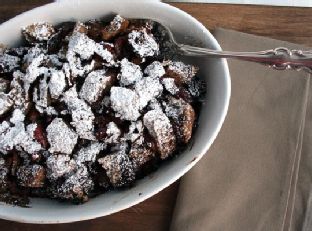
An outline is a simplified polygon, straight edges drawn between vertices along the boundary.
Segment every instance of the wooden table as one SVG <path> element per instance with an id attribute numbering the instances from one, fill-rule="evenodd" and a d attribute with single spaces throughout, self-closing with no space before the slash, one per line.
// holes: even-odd
<path id="1" fill-rule="evenodd" d="M 312 8 L 271 7 L 215 4 L 198 4 L 176 3 L 173 5 L 187 12 L 195 17 L 200 21 L 208 28 L 212 30 L 217 27 L 221 27 L 274 38 L 307 45 L 312 47 Z M 0 230 L 3 231 L 31 231 L 43 230 L 48 231 L 56 230 L 61 231 L 65 230 L 102 231 L 108 230 L 110 231 L 121 230 L 126 231 L 130 230 L 137 231 L 143 230 L 154 231 L 168 230 L 169 228 L 179 184 L 175 183 L 155 196 L 138 205 L 113 215 L 89 221 L 77 222 L 72 224 L 44 225 L 18 224 L 18 223 L 0 220 Z M 0 23 L 22 12 L 52 1 L 47 0 L 0 0 Z"/>

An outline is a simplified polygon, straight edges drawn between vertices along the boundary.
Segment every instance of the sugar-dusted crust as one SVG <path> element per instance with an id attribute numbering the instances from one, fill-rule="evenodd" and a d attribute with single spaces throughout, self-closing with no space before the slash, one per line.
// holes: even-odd
<path id="1" fill-rule="evenodd" d="M 129 20 L 117 15 L 109 22 L 94 20 L 83 22 L 64 22 L 55 26 L 45 22 L 34 23 L 21 29 L 25 40 L 25 47 L 0 49 L 0 200 L 24 206 L 29 196 L 47 197 L 78 203 L 86 202 L 91 196 L 113 189 L 132 186 L 136 179 L 144 176 L 158 167 L 162 161 L 179 153 L 191 138 L 197 113 L 193 108 L 201 93 L 195 76 L 197 68 L 179 61 L 163 60 L 160 41 L 153 22 L 149 20 Z"/>

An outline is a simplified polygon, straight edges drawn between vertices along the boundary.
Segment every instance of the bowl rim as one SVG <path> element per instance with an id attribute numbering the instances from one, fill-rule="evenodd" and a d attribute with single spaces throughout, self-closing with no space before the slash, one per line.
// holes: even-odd
<path id="1" fill-rule="evenodd" d="M 202 147 L 202 151 L 198 154 L 196 159 L 182 169 L 178 173 L 171 177 L 166 181 L 160 184 L 156 189 L 152 190 L 148 193 L 144 193 L 141 197 L 137 197 L 137 199 L 131 201 L 123 204 L 122 206 L 117 206 L 112 209 L 106 209 L 101 211 L 91 212 L 84 214 L 82 219 L 79 215 L 67 217 L 65 216 L 61 216 L 57 218 L 52 218 L 48 220 L 36 217 L 35 218 L 27 216 L 20 216 L 20 214 L 9 215 L 9 216 L 0 212 L 0 218 L 8 220 L 26 223 L 51 224 L 56 223 L 66 223 L 97 218 L 115 213 L 133 206 L 151 197 L 159 192 L 169 186 L 180 178 L 187 172 L 205 155 L 216 138 L 222 126 L 228 111 L 230 99 L 231 91 L 231 82 L 229 70 L 228 65 L 226 59 L 222 59 L 222 63 L 221 63 L 225 73 L 225 102 L 223 106 L 222 111 L 219 122 L 216 127 L 207 143 Z M 147 3 L 160 4 L 165 7 L 170 8 L 180 14 L 181 14 L 198 26 L 203 32 L 203 36 L 208 37 L 210 42 L 218 49 L 216 50 L 222 50 L 221 47 L 217 41 L 207 28 L 200 22 L 192 16 L 185 12 L 173 6 L 163 2 L 156 0 L 151 0 Z M 16 16 L 1 24 L 0 23 L 0 27 L 7 26 L 11 23 L 21 18 L 26 15 L 31 15 L 35 12 L 56 4 L 62 4 L 67 1 L 60 1 L 47 4 L 37 7 L 22 13 Z M 132 0 L 131 3 L 143 3 L 139 0 Z M 129 0 L 124 0 L 130 2 Z M 81 0 L 86 1 L 88 0 Z"/>

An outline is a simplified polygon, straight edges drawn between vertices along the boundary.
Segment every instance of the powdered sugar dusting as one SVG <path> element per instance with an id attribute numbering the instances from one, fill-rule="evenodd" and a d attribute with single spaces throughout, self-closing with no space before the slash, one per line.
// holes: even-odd
<path id="1" fill-rule="evenodd" d="M 157 55 L 159 51 L 159 47 L 157 43 L 152 35 L 147 33 L 145 28 L 139 31 L 135 30 L 134 30 L 128 34 L 128 40 L 129 42 L 132 46 L 135 52 L 141 57 L 146 57 L 153 56 Z"/>
<path id="2" fill-rule="evenodd" d="M 72 120 L 71 125 L 75 127 L 77 133 L 80 137 L 84 139 L 95 140 L 95 138 L 93 134 L 93 126 L 94 118 L 95 118 L 90 106 L 87 105 L 85 101 L 78 98 L 78 95 L 75 84 L 74 86 L 64 93 L 64 97 L 63 100 L 66 104 L 72 116 Z"/>
<path id="3" fill-rule="evenodd" d="M 175 125 L 175 131 L 177 139 L 182 142 L 187 144 L 191 137 L 195 118 L 195 114 L 194 110 L 191 105 L 186 102 L 182 99 L 177 99 L 173 97 L 169 97 L 166 103 L 164 103 L 164 107 L 165 113 L 170 119 L 174 121 Z"/>
<path id="4" fill-rule="evenodd" d="M 165 159 L 176 150 L 176 143 L 187 143 L 191 135 L 195 115 L 192 106 L 183 101 L 180 105 L 180 98 L 186 95 L 176 93 L 182 90 L 188 91 L 191 103 L 197 96 L 193 95 L 191 87 L 197 87 L 197 79 L 191 80 L 198 68 L 180 62 L 162 61 L 158 43 L 153 34 L 157 30 L 151 20 L 127 20 L 118 15 L 109 24 L 96 20 L 81 23 L 65 22 L 55 27 L 48 23 L 35 23 L 22 29 L 28 47 L 1 49 L 0 54 L 0 114 L 2 119 L 0 123 L 0 192 L 4 187 L 4 193 L 15 195 L 6 184 L 22 186 L 16 188 L 18 195 L 28 195 L 43 196 L 84 203 L 92 193 L 99 193 L 98 189 L 109 189 L 128 186 L 134 181 L 137 175 L 146 174 L 146 170 L 161 159 Z"/>
<path id="5" fill-rule="evenodd" d="M 78 57 L 77 57 L 75 53 L 69 50 L 66 55 L 67 60 L 69 65 L 64 67 L 69 69 L 68 70 L 73 76 L 73 78 L 80 77 L 81 77 L 90 72 L 94 69 L 95 62 L 93 59 L 90 63 L 83 65 L 82 64 L 81 59 Z"/>
<path id="6" fill-rule="evenodd" d="M 171 62 L 168 67 L 168 70 L 173 72 L 179 75 L 179 77 L 182 82 L 187 83 L 194 77 L 198 69 L 199 68 L 193 67 L 195 66 L 185 64 L 182 62 Z"/>
<path id="7" fill-rule="evenodd" d="M 55 31 L 52 25 L 48 23 L 44 22 L 38 22 L 40 23 L 35 23 L 23 28 L 23 32 L 30 41 L 33 38 L 38 41 L 47 41 L 55 32 Z"/>
<path id="8" fill-rule="evenodd" d="M 25 74 L 24 74 L 20 71 L 15 71 L 13 74 L 13 78 L 11 82 L 11 89 L 12 89 L 9 94 L 10 96 L 14 101 L 14 105 L 15 107 L 24 109 L 28 107 L 29 102 L 27 102 L 27 100 L 29 97 L 29 93 L 24 91 L 24 89 L 22 85 L 22 79 L 24 78 Z"/>
<path id="9" fill-rule="evenodd" d="M 69 56 L 76 56 L 73 54 L 78 54 L 80 58 L 86 60 L 90 59 L 92 55 L 96 53 L 97 54 L 102 57 L 104 61 L 111 65 L 115 64 L 114 58 L 111 52 L 104 48 L 104 43 L 97 43 L 93 40 L 88 37 L 84 33 L 74 32 L 72 36 L 69 39 L 68 47 L 67 58 L 69 58 Z"/>
<path id="10" fill-rule="evenodd" d="M 56 197 L 66 199 L 74 199 L 76 198 L 84 200 L 86 196 L 93 189 L 94 185 L 94 183 L 91 178 L 88 172 L 86 167 L 82 166 L 84 167 L 79 167 L 76 172 L 75 172 L 67 178 L 66 179 L 57 189 L 54 193 Z"/>
<path id="11" fill-rule="evenodd" d="M 54 67 L 62 67 L 63 63 L 62 61 L 61 63 L 61 60 L 62 58 L 65 59 L 65 57 L 60 57 L 56 54 L 50 54 L 52 55 L 47 55 L 47 59 L 49 63 L 49 65 L 53 66 Z"/>
<path id="12" fill-rule="evenodd" d="M 165 74 L 165 70 L 162 64 L 158 61 L 154 61 L 154 62 L 147 66 L 144 71 L 145 74 L 151 77 L 159 78 L 163 76 Z"/>
<path id="13" fill-rule="evenodd" d="M 36 164 L 32 164 L 34 165 L 23 165 L 18 168 L 16 175 L 17 181 L 20 186 L 34 188 L 40 188 L 44 186 L 45 174 L 45 170 L 43 166 Z"/>
<path id="14" fill-rule="evenodd" d="M 150 149 L 149 148 L 142 145 L 138 145 L 136 144 L 132 146 L 130 152 L 129 151 L 129 156 L 133 164 L 135 171 L 138 171 L 140 168 L 142 166 L 146 163 L 154 158 L 156 154 Z"/>
<path id="15" fill-rule="evenodd" d="M 44 75 L 44 76 L 39 82 L 39 86 L 34 88 L 33 97 L 33 101 L 35 104 L 36 109 L 41 113 L 45 113 L 49 115 L 56 115 L 58 114 L 56 110 L 52 107 L 49 104 L 48 93 L 49 85 L 47 82 L 48 76 L 50 76 L 50 72 L 46 72 Z M 58 84 L 61 84 L 61 82 L 58 82 Z M 54 73 L 56 72 L 52 72 L 52 74 Z"/>
<path id="16" fill-rule="evenodd" d="M 96 102 L 100 99 L 104 92 L 105 91 L 109 88 L 113 81 L 113 79 L 111 76 L 107 76 L 106 74 L 106 70 L 102 70 L 97 70 L 90 73 L 88 75 L 85 80 L 79 93 L 80 98 L 84 99 L 85 100 L 89 103 L 91 104 Z"/>
<path id="17" fill-rule="evenodd" d="M 135 92 L 138 94 L 139 98 L 139 103 L 140 109 L 144 108 L 148 103 L 148 102 L 162 94 L 163 88 L 158 79 L 157 79 L 150 77 L 145 77 L 143 78 L 135 84 Z"/>
<path id="18" fill-rule="evenodd" d="M 10 127 L 10 123 L 6 121 L 3 121 L 0 125 L 0 132 L 1 134 L 6 132 L 6 130 L 7 132 Z"/>
<path id="19" fill-rule="evenodd" d="M 105 144 L 97 142 L 93 142 L 88 146 L 80 149 L 74 157 L 78 165 L 81 165 L 87 163 L 94 163 L 96 160 L 97 156 L 106 146 Z"/>
<path id="20" fill-rule="evenodd" d="M 143 120 L 144 121 L 144 125 L 148 130 L 151 135 L 155 138 L 157 145 L 159 151 L 161 155 L 161 158 L 164 159 L 168 157 L 174 150 L 175 146 L 175 138 L 172 126 L 168 118 L 162 111 L 158 110 L 151 110 L 144 115 Z"/>
<path id="21" fill-rule="evenodd" d="M 72 74 L 71 68 L 69 63 L 64 63 L 62 67 L 62 70 L 64 73 L 67 85 L 70 87 L 72 87 L 73 86 L 75 82 L 75 77 L 76 79 L 77 75 Z"/>
<path id="22" fill-rule="evenodd" d="M 157 99 L 152 99 L 148 105 L 148 109 L 151 110 L 158 110 L 162 111 L 162 107 L 160 103 Z"/>
<path id="23" fill-rule="evenodd" d="M 135 175 L 133 170 L 133 166 L 128 156 L 122 152 L 116 152 L 116 153 L 109 155 L 106 156 L 102 158 L 98 159 L 98 161 L 106 171 L 106 173 L 109 178 L 111 183 L 116 187 L 126 185 L 135 179 Z"/>
<path id="24" fill-rule="evenodd" d="M 68 155 L 61 154 L 55 155 L 53 155 L 53 154 L 49 156 L 46 161 L 47 169 L 47 177 L 52 180 L 55 180 L 62 176 L 67 175 L 75 170 L 77 166 L 76 167 L 76 162 Z"/>
<path id="25" fill-rule="evenodd" d="M 12 117 L 10 118 L 10 122 L 14 124 L 16 124 L 20 122 L 23 122 L 25 118 L 25 116 L 23 112 L 19 109 L 15 109 L 12 114 Z"/>
<path id="26" fill-rule="evenodd" d="M 175 81 L 173 78 L 163 78 L 162 81 L 161 81 L 167 91 L 173 95 L 177 94 L 179 92 L 179 88 L 176 86 Z"/>
<path id="27" fill-rule="evenodd" d="M 9 87 L 10 81 L 0 78 L 0 93 L 5 93 Z"/>
<path id="28" fill-rule="evenodd" d="M 14 126 L 10 126 L 8 122 L 5 121 L 1 123 L 0 130 L 1 134 L 0 135 L 0 152 L 4 154 L 11 150 L 16 149 L 21 151 L 25 151 L 30 154 L 35 153 L 43 149 L 38 142 L 34 140 L 33 134 L 30 134 L 30 131 L 32 131 L 31 127 L 25 129 L 24 120 L 25 117 L 19 109 L 16 109 L 16 112 L 13 113 L 14 115 L 12 119 Z M 33 126 L 32 124 L 27 126 Z"/>
<path id="29" fill-rule="evenodd" d="M 81 59 L 89 59 L 94 53 L 96 49 L 96 43 L 92 40 L 88 38 L 85 34 L 77 32 L 74 32 L 72 36 L 69 38 L 68 49 L 69 52 L 73 52 L 79 55 Z"/>
<path id="30" fill-rule="evenodd" d="M 41 75 L 45 75 L 46 77 L 48 70 L 48 68 L 44 67 L 40 67 L 40 66 L 43 62 L 45 60 L 45 56 L 44 54 L 40 54 L 39 56 L 33 59 L 29 65 L 26 70 L 26 73 L 23 79 L 25 92 L 28 92 L 29 89 L 31 84 Z"/>
<path id="31" fill-rule="evenodd" d="M 111 122 L 107 124 L 107 127 L 106 132 L 107 136 L 105 140 L 106 143 L 115 143 L 115 144 L 119 142 L 119 139 L 121 135 L 121 131 L 120 130 L 116 124 L 117 123 Z"/>
<path id="32" fill-rule="evenodd" d="M 51 73 L 51 75 L 50 80 L 48 85 L 50 94 L 52 98 L 57 99 L 59 98 L 65 89 L 66 87 L 66 81 L 64 72 L 56 70 Z"/>
<path id="33" fill-rule="evenodd" d="M 139 116 L 140 116 L 139 109 L 139 99 L 137 94 L 133 91 L 129 89 L 121 87 L 112 87 L 111 90 L 111 95 L 110 97 L 111 105 L 113 109 L 119 117 L 125 120 L 136 121 Z"/>
<path id="34" fill-rule="evenodd" d="M 112 31 L 116 31 L 120 29 L 122 24 L 122 23 L 126 20 L 119 15 L 116 15 L 112 21 L 110 23 L 110 28 Z"/>
<path id="35" fill-rule="evenodd" d="M 0 189 L 2 189 L 6 188 L 7 184 L 7 176 L 9 172 L 9 170 L 6 165 L 5 161 L 1 156 L 0 158 L 0 186 L 1 184 Z"/>
<path id="36" fill-rule="evenodd" d="M 2 115 L 8 111 L 9 111 L 12 106 L 13 106 L 14 102 L 10 96 L 9 94 L 1 93 L 0 94 L 0 115 Z"/>
<path id="37" fill-rule="evenodd" d="M 140 66 L 132 63 L 127 60 L 129 59 L 124 58 L 121 62 L 121 72 L 118 76 L 118 78 L 120 81 L 121 85 L 126 86 L 133 84 L 141 79 L 143 75 L 141 71 L 141 70 Z"/>
<path id="38" fill-rule="evenodd" d="M 129 131 L 126 135 L 125 133 L 124 139 L 127 140 L 131 141 L 131 143 L 142 144 L 143 144 L 144 140 L 143 133 L 144 127 L 142 121 L 138 120 L 140 121 L 132 122 L 131 123 L 129 127 Z"/>
<path id="39" fill-rule="evenodd" d="M 33 100 L 36 105 L 37 110 L 43 113 L 45 108 L 49 107 L 48 106 L 48 88 L 47 79 L 47 75 L 45 75 L 43 79 L 40 80 L 38 88 L 34 88 L 33 96 Z"/>
<path id="40" fill-rule="evenodd" d="M 70 155 L 71 154 L 73 149 L 77 142 L 78 136 L 61 118 L 55 118 L 48 126 L 46 130 L 47 132 L 47 137 L 50 144 L 50 149 L 48 150 L 52 153 L 61 153 Z"/>
<path id="41" fill-rule="evenodd" d="M 14 56 L 4 53 L 5 54 L 0 54 L 0 72 L 10 72 L 14 70 L 15 68 L 19 67 L 20 58 L 15 56 Z"/>

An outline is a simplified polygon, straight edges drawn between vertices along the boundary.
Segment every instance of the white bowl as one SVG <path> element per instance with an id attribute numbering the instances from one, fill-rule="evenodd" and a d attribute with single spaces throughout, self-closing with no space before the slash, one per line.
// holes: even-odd
<path id="1" fill-rule="evenodd" d="M 74 205 L 47 199 L 31 199 L 30 208 L 23 208 L 0 203 L 0 218 L 28 223 L 63 223 L 90 219 L 107 215 L 117 212 L 139 203 L 157 193 L 174 182 L 194 166 L 208 150 L 218 133 L 226 116 L 230 97 L 230 77 L 226 61 L 221 59 L 192 58 L 187 61 L 200 66 L 200 75 L 207 82 L 207 91 L 205 103 L 200 114 L 199 125 L 195 133 L 194 144 L 175 159 L 164 164 L 154 173 L 143 179 L 136 182 L 135 187 L 121 191 L 114 191 L 100 195 L 81 205 Z M 83 21 L 117 13 L 127 18 L 148 18 L 156 20 L 168 26 L 177 36 L 179 41 L 187 43 L 195 43 L 215 49 L 220 50 L 219 44 L 204 26 L 190 15 L 172 6 L 156 1 L 121 0 L 117 1 L 111 0 L 96 0 L 92 1 L 80 0 L 74 2 L 64 1 L 60 3 L 52 3 L 32 10 L 22 14 L 0 25 L 0 42 L 9 46 L 18 45 L 21 37 L 21 27 L 39 21 L 46 21 L 54 23 L 70 20 L 79 20 Z"/>

